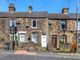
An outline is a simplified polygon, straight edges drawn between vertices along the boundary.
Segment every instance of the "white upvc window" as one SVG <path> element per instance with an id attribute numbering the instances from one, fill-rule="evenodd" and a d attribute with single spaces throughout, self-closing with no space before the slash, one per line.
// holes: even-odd
<path id="1" fill-rule="evenodd" d="M 25 43 L 26 41 L 26 31 L 18 31 L 17 35 L 18 37 L 18 41 L 21 43 Z"/>
<path id="2" fill-rule="evenodd" d="M 25 41 L 25 34 L 20 34 L 19 37 L 19 41 L 22 43 L 26 42 Z"/>
<path id="3" fill-rule="evenodd" d="M 78 30 L 80 30 L 80 20 L 78 20 Z"/>
<path id="4" fill-rule="evenodd" d="M 33 43 L 37 43 L 37 34 L 36 33 L 32 33 L 31 36 L 31 40 Z"/>
<path id="5" fill-rule="evenodd" d="M 32 19 L 31 24 L 32 29 L 33 28 L 37 28 L 37 20 L 36 19 Z"/>
<path id="6" fill-rule="evenodd" d="M 12 25 L 16 26 L 16 20 L 10 20 L 10 28 Z"/>

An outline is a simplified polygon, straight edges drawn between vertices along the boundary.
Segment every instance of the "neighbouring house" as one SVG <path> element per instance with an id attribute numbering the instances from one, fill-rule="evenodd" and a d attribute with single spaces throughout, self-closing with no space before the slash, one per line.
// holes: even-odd
<path id="1" fill-rule="evenodd" d="M 53 48 L 51 47 L 55 48 L 59 48 L 60 46 L 60 42 L 62 45 L 66 43 L 67 44 L 71 44 L 68 46 L 72 45 L 73 41 L 75 40 L 76 41 L 77 40 L 76 35 L 77 37 L 77 25 L 76 14 L 72 13 L 69 14 L 68 10 L 70 10 L 68 8 L 64 8 L 63 7 L 62 12 L 61 14 L 51 14 L 53 13 L 49 14 L 48 15 L 49 19 L 48 17 L 49 25 L 49 27 L 48 32 L 49 30 L 48 34 L 49 32 L 49 40 L 51 44 L 50 47 Z M 78 26 L 79 26 L 79 25 L 78 24 Z"/>
<path id="2" fill-rule="evenodd" d="M 16 10 L 14 4 L 10 4 L 9 8 L 9 12 L 0 12 L 0 36 L 4 38 L 5 41 L 11 41 L 13 40 L 13 34 L 10 34 L 14 31 L 10 31 L 14 28 L 10 28 L 14 25 L 16 28 L 17 26 L 17 31 L 14 35 L 15 36 L 14 38 L 15 42 L 17 39 L 19 46 L 21 42 L 22 43 L 27 43 L 38 44 L 39 47 L 46 48 L 48 47 L 48 49 L 60 48 L 60 44 L 68 43 L 71 44 L 75 41 L 77 40 L 79 44 L 80 42 L 80 17 L 79 17 L 80 15 L 78 15 L 79 19 L 77 24 L 76 15 L 75 13 L 69 13 L 69 9 L 68 8 L 64 8 L 62 9 L 62 13 L 55 14 L 53 13 L 49 13 L 46 11 L 37 12 L 39 11 L 33 11 L 32 5 L 31 7 L 30 5 L 28 9 L 30 10 L 27 12 L 16 12 Z M 78 30 L 78 34 L 77 32 Z M 78 41 L 77 39 L 78 37 Z"/>

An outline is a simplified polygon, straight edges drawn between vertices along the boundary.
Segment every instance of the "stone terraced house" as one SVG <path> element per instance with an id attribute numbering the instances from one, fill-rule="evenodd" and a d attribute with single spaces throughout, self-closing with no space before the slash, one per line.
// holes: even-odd
<path id="1" fill-rule="evenodd" d="M 13 41 L 13 34 L 9 33 L 11 32 L 11 28 L 13 24 L 17 27 L 17 32 L 18 33 L 14 34 L 14 39 L 17 43 L 19 47 L 21 42 L 22 43 L 28 44 L 26 43 L 35 44 L 38 46 L 38 47 L 52 49 L 56 48 L 60 48 L 60 46 L 61 42 L 62 44 L 64 43 L 71 44 L 75 41 L 77 40 L 77 28 L 79 32 L 80 28 L 80 20 L 78 20 L 78 23 L 77 25 L 76 14 L 72 13 L 69 13 L 68 10 L 69 10 L 68 8 L 64 8 L 62 9 L 62 13 L 57 14 L 53 13 L 49 13 L 45 11 L 37 12 L 32 11 L 32 6 L 29 6 L 29 11 L 27 12 L 16 12 L 16 10 L 14 6 L 14 4 L 10 4 L 9 8 L 9 12 L 0 12 L 0 39 L 4 39 L 4 41 L 11 42 Z M 78 33 L 78 42 L 80 42 L 80 33 Z M 78 28 L 77 26 L 78 25 Z"/>

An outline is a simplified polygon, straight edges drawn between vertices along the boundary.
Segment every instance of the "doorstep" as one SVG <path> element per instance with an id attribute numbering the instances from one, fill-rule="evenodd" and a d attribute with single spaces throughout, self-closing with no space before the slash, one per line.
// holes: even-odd
<path id="1" fill-rule="evenodd" d="M 35 55 L 37 53 L 33 52 L 30 52 L 26 50 L 17 50 L 16 49 L 15 54 L 19 54 L 24 55 L 22 54 L 27 55 Z"/>

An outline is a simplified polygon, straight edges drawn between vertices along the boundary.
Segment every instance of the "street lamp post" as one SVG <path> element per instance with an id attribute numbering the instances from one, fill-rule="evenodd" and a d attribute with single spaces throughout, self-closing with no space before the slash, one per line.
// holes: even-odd
<path id="1" fill-rule="evenodd" d="M 76 0 L 76 18 L 77 22 L 76 25 L 77 37 L 76 41 L 77 43 L 77 52 L 78 50 L 78 0 Z"/>

